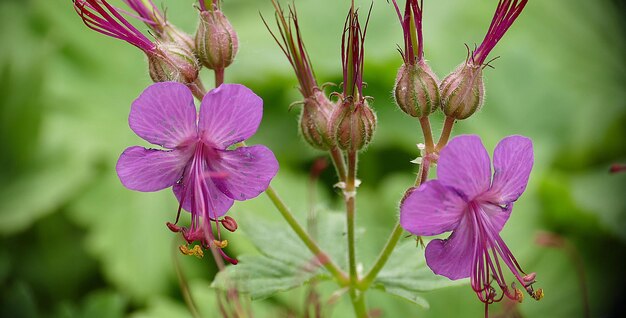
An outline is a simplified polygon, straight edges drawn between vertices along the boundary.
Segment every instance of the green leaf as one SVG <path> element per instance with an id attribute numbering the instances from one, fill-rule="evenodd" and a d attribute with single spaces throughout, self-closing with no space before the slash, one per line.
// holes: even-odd
<path id="1" fill-rule="evenodd" d="M 419 293 L 435 290 L 451 286 L 466 284 L 468 280 L 462 280 L 452 281 L 445 277 L 436 275 L 426 266 L 424 255 L 419 247 L 417 247 L 412 242 L 398 245 L 392 254 L 388 262 L 374 282 L 374 287 L 395 295 L 404 298 L 425 308 L 429 307 L 428 303 Z"/>
<path id="2" fill-rule="evenodd" d="M 106 278 L 118 288 L 131 296 L 134 301 L 147 299 L 156 293 L 164 293 L 173 282 L 172 249 L 172 239 L 176 236 L 166 228 L 165 223 L 174 219 L 176 215 L 176 200 L 170 191 L 166 190 L 156 193 L 143 193 L 131 191 L 123 187 L 112 171 L 102 178 L 69 207 L 69 215 L 71 219 L 87 228 L 86 249 L 103 264 L 103 271 Z"/>
<path id="3" fill-rule="evenodd" d="M 125 299 L 118 293 L 111 291 L 98 291 L 90 294 L 85 301 L 84 307 L 82 313 L 82 317 L 97 318 L 114 318 L 123 317 L 126 305 Z"/>
<path id="4" fill-rule="evenodd" d="M 228 267 L 225 271 L 218 274 L 212 286 L 221 289 L 227 289 L 231 284 L 235 284 L 241 291 L 250 295 L 252 299 L 263 299 L 276 293 L 286 291 L 303 285 L 315 278 L 324 279 L 330 277 L 304 244 L 288 226 L 279 222 L 270 222 L 252 217 L 248 217 L 240 221 L 241 228 L 259 251 L 262 255 L 245 255 L 240 257 L 239 265 Z M 345 246 L 343 242 L 345 227 L 344 218 L 339 214 L 325 211 L 319 214 L 319 245 L 326 250 L 332 258 L 340 264 L 345 263 Z"/>
<path id="5" fill-rule="evenodd" d="M 18 179 L 0 189 L 0 234 L 13 234 L 25 229 L 38 219 L 55 211 L 59 206 L 63 204 L 84 186 L 92 175 L 89 164 L 75 158 L 63 156 L 62 158 L 51 159 L 46 165 L 34 167 L 29 173 L 21 175 Z"/>

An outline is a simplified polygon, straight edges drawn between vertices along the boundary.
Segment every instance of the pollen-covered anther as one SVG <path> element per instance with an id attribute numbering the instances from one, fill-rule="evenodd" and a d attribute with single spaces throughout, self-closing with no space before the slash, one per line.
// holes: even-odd
<path id="1" fill-rule="evenodd" d="M 195 256 L 198 258 L 203 258 L 204 254 L 203 250 L 202 249 L 199 245 L 194 245 L 194 247 L 190 249 L 187 245 L 180 245 L 179 248 L 180 252 L 184 255 L 191 256 Z"/>
<path id="2" fill-rule="evenodd" d="M 520 303 L 522 303 L 524 299 L 524 295 L 523 293 L 520 289 L 516 288 L 514 290 L 515 296 L 515 300 L 516 300 Z"/>
<path id="3" fill-rule="evenodd" d="M 214 245 L 219 248 L 222 249 L 227 247 L 228 245 L 228 240 L 213 240 Z"/>
<path id="4" fill-rule="evenodd" d="M 539 289 L 535 291 L 534 291 L 532 295 L 533 298 L 538 301 L 542 299 L 544 296 L 544 294 L 543 289 Z"/>
<path id="5" fill-rule="evenodd" d="M 236 222 L 233 218 L 229 216 L 225 216 L 222 220 L 219 221 L 225 229 L 226 229 L 231 232 L 235 232 L 237 230 L 238 226 Z"/>

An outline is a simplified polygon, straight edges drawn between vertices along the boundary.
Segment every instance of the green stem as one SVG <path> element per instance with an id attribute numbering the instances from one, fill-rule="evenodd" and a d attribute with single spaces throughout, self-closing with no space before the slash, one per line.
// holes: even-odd
<path id="1" fill-rule="evenodd" d="M 391 255 L 399 240 L 401 236 L 404 231 L 398 222 L 395 226 L 386 244 L 380 253 L 373 266 L 370 270 L 361 280 L 358 285 L 359 289 L 363 290 L 367 290 L 373 282 L 376 277 L 385 265 Z"/>
<path id="2" fill-rule="evenodd" d="M 455 119 L 451 117 L 446 117 L 444 122 L 444 126 L 439 140 L 436 146 L 436 150 L 439 151 L 446 145 L 448 141 L 451 134 L 451 132 L 455 122 Z"/>
<path id="3" fill-rule="evenodd" d="M 348 280 L 346 276 L 336 264 L 332 260 L 317 244 L 307 233 L 301 225 L 297 221 L 289 209 L 271 186 L 265 191 L 265 192 L 285 220 L 307 247 L 319 261 L 333 276 L 337 281 L 340 286 L 348 286 Z"/>
<path id="4" fill-rule="evenodd" d="M 347 235 L 348 245 L 349 272 L 350 286 L 350 296 L 355 312 L 357 318 L 367 318 L 367 310 L 364 298 L 364 293 L 358 289 L 358 284 L 359 280 L 357 271 L 355 245 L 356 202 L 356 176 L 358 156 L 356 151 L 348 151 L 347 158 L 347 163 L 348 169 L 344 193 L 346 204 Z"/>
<path id="5" fill-rule="evenodd" d="M 380 253 L 373 266 L 370 270 L 359 282 L 358 287 L 362 290 L 367 290 L 373 282 L 388 260 L 396 246 L 403 232 L 403 229 L 398 221 L 395 226 L 386 244 Z M 420 167 L 417 179 L 414 187 L 418 187 L 427 179 L 430 163 L 426 159 Z"/>
<path id="6" fill-rule="evenodd" d="M 365 299 L 364 295 L 365 296 L 364 292 L 360 292 L 355 289 L 352 289 L 350 293 L 351 300 L 352 302 L 356 317 L 359 318 L 368 318 L 367 305 L 366 307 Z"/>
<path id="7" fill-rule="evenodd" d="M 329 151 L 332 161 L 337 173 L 339 181 L 344 182 L 345 182 L 346 176 L 346 170 L 345 163 L 343 155 L 340 150 L 336 147 L 335 147 L 329 150 Z"/>
<path id="8" fill-rule="evenodd" d="M 431 127 L 430 124 L 429 117 L 425 116 L 427 117 L 423 117 L 419 118 L 420 124 L 424 137 L 426 149 L 427 153 L 430 153 L 434 151 L 434 145 Z"/>
<path id="9" fill-rule="evenodd" d="M 355 208 L 356 186 L 356 172 L 357 156 L 356 151 L 348 151 L 348 173 L 344 192 L 344 196 L 346 203 L 347 236 L 348 244 L 349 272 L 351 285 L 354 286 L 358 280 L 356 267 L 355 246 L 355 225 L 356 213 Z"/>

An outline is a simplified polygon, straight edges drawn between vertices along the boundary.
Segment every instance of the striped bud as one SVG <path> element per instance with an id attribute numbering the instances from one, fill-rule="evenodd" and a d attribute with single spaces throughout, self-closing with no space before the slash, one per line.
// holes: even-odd
<path id="1" fill-rule="evenodd" d="M 331 125 L 330 129 L 334 131 L 335 141 L 340 149 L 348 151 L 357 151 L 362 149 L 370 143 L 377 124 L 377 119 L 375 114 L 368 104 L 366 100 L 359 101 L 353 104 L 346 100 L 343 105 L 335 110 L 331 119 Z"/>
<path id="2" fill-rule="evenodd" d="M 200 11 L 200 24 L 196 33 L 195 40 L 196 51 L 201 62 L 206 67 L 213 70 L 225 69 L 232 63 L 238 50 L 238 39 L 233 27 L 229 21 L 221 11 L 217 10 Z"/>
<path id="3" fill-rule="evenodd" d="M 300 119 L 300 126 L 302 134 L 307 143 L 316 148 L 322 150 L 327 150 L 331 147 L 332 143 L 328 127 L 333 111 L 336 107 L 321 91 L 316 90 L 313 95 L 305 99 L 303 108 Z"/>
<path id="4" fill-rule="evenodd" d="M 187 48 L 175 43 L 157 43 L 156 53 L 148 53 L 149 70 L 150 76 L 154 82 L 174 81 L 186 84 L 194 82 L 198 76 L 200 67 L 193 53 Z"/>
<path id="5" fill-rule="evenodd" d="M 403 64 L 399 70 L 398 73 L 394 90 L 394 96 L 396 104 L 408 115 L 419 118 L 428 116 L 438 108 L 440 104 L 440 94 L 436 76 L 425 62 L 422 60 L 415 64 Z"/>
<path id="6" fill-rule="evenodd" d="M 484 85 L 482 75 L 482 66 L 469 63 L 463 63 L 452 73 L 445 78 L 440 85 L 441 93 L 441 100 L 442 108 L 446 116 L 454 118 L 459 120 L 468 118 L 478 110 L 482 105 L 484 101 Z"/>

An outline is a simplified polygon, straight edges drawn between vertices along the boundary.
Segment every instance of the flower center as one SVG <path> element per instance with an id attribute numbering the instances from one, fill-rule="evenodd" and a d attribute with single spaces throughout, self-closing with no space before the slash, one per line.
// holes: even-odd
<path id="1" fill-rule="evenodd" d="M 542 298 L 544 292 L 540 289 L 535 291 L 532 286 L 535 282 L 536 273 L 526 274 L 523 270 L 506 244 L 499 235 L 499 230 L 495 228 L 491 217 L 482 206 L 491 203 L 479 202 L 473 200 L 468 205 L 469 212 L 468 217 L 475 231 L 474 240 L 475 247 L 471 276 L 471 285 L 481 301 L 488 304 L 500 301 L 505 295 L 510 299 L 521 302 L 524 295 L 514 282 L 509 286 L 505 279 L 502 263 L 507 266 L 517 280 L 528 293 L 532 297 L 538 300 Z M 494 281 L 502 291 L 500 295 L 492 285 Z"/>

